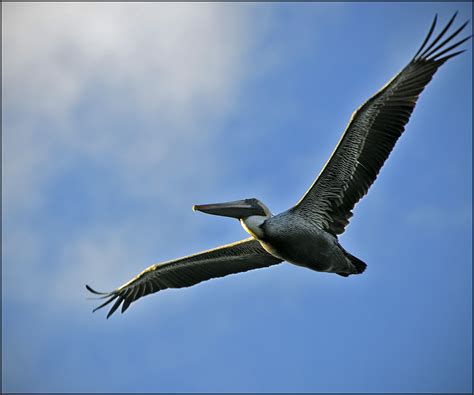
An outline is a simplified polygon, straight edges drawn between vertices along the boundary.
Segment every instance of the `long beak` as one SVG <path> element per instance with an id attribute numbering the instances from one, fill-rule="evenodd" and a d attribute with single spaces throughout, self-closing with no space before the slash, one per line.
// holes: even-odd
<path id="1" fill-rule="evenodd" d="M 253 215 L 257 215 L 261 213 L 261 208 L 244 200 L 239 200 L 230 202 L 222 203 L 210 204 L 202 205 L 193 205 L 193 211 L 200 211 L 209 214 L 237 218 L 237 219 L 246 218 Z"/>

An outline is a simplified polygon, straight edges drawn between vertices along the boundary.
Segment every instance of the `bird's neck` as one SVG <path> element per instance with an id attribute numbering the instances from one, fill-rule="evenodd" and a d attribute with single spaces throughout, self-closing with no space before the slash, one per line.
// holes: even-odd
<path id="1" fill-rule="evenodd" d="M 240 219 L 241 224 L 245 230 L 247 232 L 255 238 L 260 239 L 265 236 L 264 231 L 261 226 L 270 216 L 262 216 L 254 215 L 256 216 L 251 216 L 244 219 Z"/>

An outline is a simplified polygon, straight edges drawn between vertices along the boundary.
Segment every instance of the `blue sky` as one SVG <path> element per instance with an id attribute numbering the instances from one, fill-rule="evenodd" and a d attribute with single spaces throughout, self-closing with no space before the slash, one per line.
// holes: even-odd
<path id="1" fill-rule="evenodd" d="M 470 392 L 472 388 L 472 44 L 463 45 L 470 51 L 443 66 L 423 93 L 405 132 L 369 193 L 356 208 L 351 224 L 340 240 L 346 249 L 369 264 L 364 275 L 344 278 L 286 264 L 206 282 L 187 289 L 164 291 L 133 304 L 126 314 L 105 320 L 105 311 L 90 313 L 96 302 L 86 299 L 85 282 L 102 291 L 116 288 L 149 265 L 244 238 L 246 234 L 235 221 L 191 212 L 192 204 L 258 197 L 276 214 L 293 205 L 308 188 L 334 148 L 352 112 L 403 67 L 418 49 L 437 11 L 442 25 L 458 9 L 460 23 L 471 17 L 471 3 L 382 3 L 218 4 L 2 3 L 3 93 L 2 386 L 6 392 L 102 391 L 149 392 L 277 392 Z"/>

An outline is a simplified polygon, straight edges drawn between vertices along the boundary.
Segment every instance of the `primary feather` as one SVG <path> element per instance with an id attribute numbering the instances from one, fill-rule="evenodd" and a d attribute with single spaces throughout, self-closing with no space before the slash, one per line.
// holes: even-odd
<path id="1" fill-rule="evenodd" d="M 368 191 L 409 120 L 420 94 L 431 80 L 436 71 L 449 59 L 463 52 L 447 53 L 468 40 L 471 36 L 447 46 L 464 29 L 468 22 L 465 23 L 436 47 L 435 46 L 446 34 L 455 19 L 456 13 L 435 39 L 426 47 L 435 29 L 437 18 L 436 16 L 422 45 L 408 65 L 354 113 L 336 148 L 317 179 L 299 202 L 291 210 L 294 214 L 302 216 L 334 235 L 342 234 L 349 222 L 354 206 Z"/>
<path id="2" fill-rule="evenodd" d="M 130 281 L 110 293 L 97 292 L 86 284 L 86 288 L 91 292 L 108 300 L 93 310 L 95 311 L 115 301 L 107 316 L 110 317 L 122 303 L 122 313 L 127 310 L 131 303 L 146 295 L 170 288 L 177 288 L 188 287 L 207 280 L 255 269 L 262 268 L 277 264 L 283 261 L 267 253 L 261 246 L 258 241 L 252 238 L 244 240 L 182 258 L 150 266 Z"/>

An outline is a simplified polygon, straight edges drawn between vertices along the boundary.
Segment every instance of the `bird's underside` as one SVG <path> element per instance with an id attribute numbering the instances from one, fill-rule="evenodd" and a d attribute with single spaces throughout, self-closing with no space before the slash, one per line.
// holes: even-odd
<path id="1" fill-rule="evenodd" d="M 191 286 L 210 279 L 270 266 L 286 261 L 318 271 L 336 273 L 345 276 L 364 272 L 366 264 L 343 249 L 338 242 L 338 235 L 344 232 L 356 203 L 367 193 L 396 142 L 403 132 L 420 95 L 440 66 L 447 60 L 465 51 L 453 51 L 472 36 L 456 42 L 452 41 L 464 29 L 468 21 L 450 33 L 450 29 L 455 19 L 456 13 L 437 36 L 433 38 L 437 17 L 435 17 L 427 36 L 411 61 L 388 83 L 354 113 L 336 148 L 316 180 L 298 203 L 286 212 L 273 216 L 263 203 L 255 199 L 249 199 L 226 203 L 196 206 L 195 210 L 239 219 L 243 227 L 252 236 L 247 239 L 193 255 L 151 266 L 122 286 L 109 293 L 100 293 L 87 286 L 88 290 L 105 300 L 94 311 L 113 302 L 107 318 L 121 306 L 122 313 L 134 302 L 144 296 L 169 288 L 179 288 Z"/>

